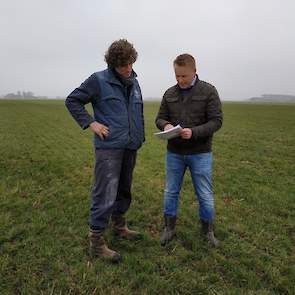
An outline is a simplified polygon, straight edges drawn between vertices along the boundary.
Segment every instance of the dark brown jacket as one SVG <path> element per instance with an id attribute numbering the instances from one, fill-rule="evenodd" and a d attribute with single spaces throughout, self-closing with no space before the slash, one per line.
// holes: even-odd
<path id="1" fill-rule="evenodd" d="M 161 130 L 163 130 L 165 125 L 169 123 L 175 126 L 179 124 L 184 128 L 191 128 L 192 132 L 192 137 L 189 139 L 175 138 L 168 141 L 167 149 L 172 152 L 182 154 L 192 154 L 210 152 L 212 147 L 212 141 L 213 133 L 222 127 L 222 114 L 221 103 L 216 88 L 210 84 L 201 80 L 197 80 L 187 96 L 183 97 L 178 85 L 173 86 L 166 91 L 163 97 L 159 111 L 155 121 L 157 127 Z"/>

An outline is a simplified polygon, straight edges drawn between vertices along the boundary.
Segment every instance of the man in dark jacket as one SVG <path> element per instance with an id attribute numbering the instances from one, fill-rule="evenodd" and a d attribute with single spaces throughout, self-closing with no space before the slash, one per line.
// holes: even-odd
<path id="1" fill-rule="evenodd" d="M 144 141 L 144 130 L 143 107 L 141 92 L 135 73 L 132 67 L 137 58 L 137 53 L 132 44 L 123 38 L 112 43 L 105 55 L 105 60 L 108 66 L 106 70 L 94 73 L 69 95 L 66 100 L 66 105 L 72 116 L 83 129 L 89 128 L 93 131 L 96 160 L 95 164 L 94 181 L 91 197 L 92 201 L 90 213 L 90 227 L 89 236 L 91 256 L 96 256 L 109 259 L 115 263 L 121 260 L 120 254 L 108 248 L 102 234 L 108 226 L 110 216 L 113 223 L 113 229 L 115 234 L 123 238 L 136 237 L 140 233 L 130 230 L 127 226 L 124 215 L 129 208 L 131 201 L 131 191 L 132 175 L 136 159 L 136 153 Z M 86 103 L 91 103 L 94 115 L 93 117 L 88 113 L 85 107 Z"/>
<path id="2" fill-rule="evenodd" d="M 222 116 L 221 103 L 215 87 L 203 81 L 199 80 L 196 71 L 195 59 L 190 54 L 182 54 L 177 57 L 174 62 L 174 68 L 177 84 L 166 91 L 163 97 L 159 111 L 156 120 L 157 127 L 161 130 L 168 130 L 178 124 L 182 127 L 178 137 L 168 140 L 166 162 L 166 184 L 164 198 L 164 215 L 165 227 L 161 237 L 161 244 L 165 245 L 175 236 L 175 226 L 177 217 L 179 194 L 186 169 L 188 167 L 190 171 L 193 184 L 197 198 L 199 202 L 199 215 L 204 236 L 212 246 L 217 247 L 218 241 L 214 235 L 213 229 L 214 209 L 214 202 L 212 188 L 212 141 L 213 133 L 217 131 L 222 126 Z"/>

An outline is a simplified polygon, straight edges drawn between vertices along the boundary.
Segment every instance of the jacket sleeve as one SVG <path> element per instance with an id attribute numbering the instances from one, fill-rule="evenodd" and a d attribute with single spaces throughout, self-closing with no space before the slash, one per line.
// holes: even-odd
<path id="1" fill-rule="evenodd" d="M 222 125 L 223 117 L 221 105 L 221 102 L 217 91 L 214 86 L 214 88 L 208 99 L 207 107 L 206 111 L 207 121 L 206 123 L 192 128 L 193 138 L 202 137 L 212 136 L 214 132 L 215 132 L 220 129 Z"/>
<path id="2" fill-rule="evenodd" d="M 95 96 L 99 95 L 99 85 L 95 73 L 87 79 L 77 88 L 69 94 L 69 95 L 66 99 L 65 104 L 72 116 L 82 129 L 88 128 L 91 123 L 95 121 L 93 117 L 89 114 L 85 107 L 85 105 L 92 101 Z"/>
<path id="3" fill-rule="evenodd" d="M 165 97 L 165 94 L 164 94 L 157 116 L 155 120 L 155 123 L 158 129 L 160 129 L 162 132 L 164 129 L 165 125 L 170 124 L 171 124 L 169 120 L 169 114 L 167 105 Z"/>

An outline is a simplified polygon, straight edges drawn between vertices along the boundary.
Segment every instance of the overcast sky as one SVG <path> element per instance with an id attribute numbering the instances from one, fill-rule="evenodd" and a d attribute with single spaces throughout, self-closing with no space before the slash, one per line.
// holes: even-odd
<path id="1" fill-rule="evenodd" d="M 104 54 L 110 44 L 115 40 L 125 38 L 133 43 L 139 54 L 138 61 L 133 65 L 141 85 L 144 98 L 161 97 L 164 91 L 175 83 L 172 63 L 175 57 L 182 53 L 191 53 L 196 59 L 199 78 L 215 85 L 222 99 L 234 99 L 239 100 L 267 93 L 295 95 L 295 0 L 180 0 L 109 0 L 105 1 L 91 0 L 0 0 L 0 38 L 1 42 L 0 53 L 0 95 L 20 91 L 33 91 L 35 95 L 58 96 L 65 97 L 92 73 L 105 68 Z"/>

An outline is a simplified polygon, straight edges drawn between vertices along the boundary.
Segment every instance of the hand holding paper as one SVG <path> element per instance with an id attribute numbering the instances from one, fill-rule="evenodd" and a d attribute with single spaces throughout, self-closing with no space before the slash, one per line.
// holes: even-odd
<path id="1" fill-rule="evenodd" d="M 158 138 L 165 140 L 171 139 L 176 137 L 180 136 L 180 132 L 182 129 L 182 128 L 178 123 L 178 125 L 174 127 L 164 131 L 160 132 L 154 133 Z"/>

